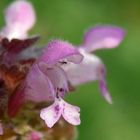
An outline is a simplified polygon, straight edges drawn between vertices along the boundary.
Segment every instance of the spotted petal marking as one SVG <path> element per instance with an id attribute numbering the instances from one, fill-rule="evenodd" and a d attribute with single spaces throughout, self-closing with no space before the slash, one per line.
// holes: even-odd
<path id="1" fill-rule="evenodd" d="M 79 107 L 74 106 L 67 103 L 61 98 L 56 98 L 54 103 L 50 106 L 41 110 L 40 115 L 40 117 L 44 120 L 48 127 L 51 127 L 49 128 L 53 127 L 54 124 L 60 119 L 61 115 L 62 115 L 64 119 L 68 122 L 73 125 L 79 125 L 80 123 L 80 116 L 79 111 L 80 111 Z"/>

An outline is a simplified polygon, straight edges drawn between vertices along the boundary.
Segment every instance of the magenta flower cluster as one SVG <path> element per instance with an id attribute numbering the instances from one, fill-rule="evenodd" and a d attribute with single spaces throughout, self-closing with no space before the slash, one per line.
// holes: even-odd
<path id="1" fill-rule="evenodd" d="M 92 27 L 85 33 L 83 38 L 83 42 L 77 47 L 66 41 L 61 40 L 57 39 L 55 40 L 51 40 L 45 47 L 40 55 L 36 59 L 29 71 L 24 81 L 20 87 L 18 91 L 11 99 L 8 106 L 8 116 L 14 116 L 17 112 L 23 103 L 30 101 L 37 103 L 44 102 L 52 102 L 52 104 L 40 110 L 40 116 L 45 122 L 48 127 L 53 127 L 56 122 L 62 117 L 68 122 L 73 125 L 79 125 L 81 121 L 80 120 L 80 108 L 76 106 L 70 104 L 64 101 L 64 96 L 70 92 L 70 86 L 77 86 L 86 82 L 98 80 L 99 82 L 99 87 L 102 95 L 111 105 L 112 100 L 107 87 L 105 78 L 106 74 L 106 70 L 104 65 L 100 58 L 91 53 L 99 49 L 108 49 L 117 47 L 121 43 L 123 39 L 125 34 L 124 30 L 119 27 L 107 25 Z M 33 39 L 28 37 L 28 32 L 32 27 L 35 24 L 36 18 L 34 10 L 32 6 L 28 1 L 24 0 L 17 0 L 12 3 L 5 11 L 5 19 L 6 25 L 1 31 L 0 36 L 3 38 L 7 37 L 10 42 L 14 38 L 28 41 Z M 15 50 L 14 53 L 11 51 L 5 57 L 3 63 L 9 65 L 14 61 L 19 58 L 18 53 L 26 48 L 26 47 L 20 44 L 18 47 L 12 46 L 14 47 L 10 50 Z M 2 125 L 0 122 L 0 134 L 3 134 Z"/>

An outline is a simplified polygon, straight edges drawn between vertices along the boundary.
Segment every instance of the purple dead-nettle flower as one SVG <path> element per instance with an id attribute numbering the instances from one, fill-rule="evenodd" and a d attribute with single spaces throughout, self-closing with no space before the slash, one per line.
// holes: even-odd
<path id="1" fill-rule="evenodd" d="M 45 49 L 42 55 L 38 58 L 28 74 L 23 87 L 19 93 L 19 95 L 15 95 L 15 98 L 13 98 L 10 106 L 18 106 L 21 104 L 19 100 L 21 97 L 25 99 L 23 100 L 25 101 L 29 100 L 34 102 L 51 101 L 55 102 L 50 106 L 41 110 L 40 115 L 40 116 L 46 123 L 48 127 L 52 127 L 59 119 L 62 115 L 65 120 L 74 125 L 79 125 L 80 123 L 79 113 L 80 109 L 67 103 L 62 99 L 64 96 L 69 90 L 68 78 L 65 72 L 62 68 L 62 65 L 68 63 L 66 62 L 71 62 L 77 64 L 81 62 L 83 58 L 83 57 L 76 48 L 75 48 L 70 44 L 67 42 L 62 41 L 58 40 L 53 40 L 55 41 L 51 41 Z M 18 100 L 19 102 L 16 101 Z M 22 99 L 21 102 L 23 101 Z"/>
<path id="2" fill-rule="evenodd" d="M 82 53 L 84 57 L 83 61 L 79 65 L 71 64 L 65 66 L 65 64 L 63 67 L 65 70 L 70 81 L 74 86 L 90 81 L 98 80 L 99 82 L 99 87 L 102 95 L 111 105 L 112 101 L 112 100 L 106 85 L 106 81 L 105 78 L 106 72 L 105 67 L 103 63 L 97 56 L 89 53 L 98 49 L 114 48 L 116 47 L 120 44 L 123 39 L 125 34 L 124 30 L 118 27 L 110 26 L 98 26 L 92 28 L 88 31 L 85 33 L 83 44 L 80 45 L 79 49 L 80 53 Z"/>
<path id="3" fill-rule="evenodd" d="M 11 40 L 12 39 L 14 38 L 23 39 L 27 38 L 28 32 L 32 27 L 35 24 L 36 18 L 34 10 L 32 6 L 28 1 L 24 0 L 17 0 L 14 2 L 6 9 L 5 14 L 5 20 L 6 24 L 4 28 L 3 28 L 1 32 L 1 36 L 6 37 Z"/>

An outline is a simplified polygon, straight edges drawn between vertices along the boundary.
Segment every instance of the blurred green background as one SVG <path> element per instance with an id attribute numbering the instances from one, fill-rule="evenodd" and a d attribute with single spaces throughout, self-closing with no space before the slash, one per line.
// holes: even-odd
<path id="1" fill-rule="evenodd" d="M 140 140 L 140 94 L 139 96 L 140 88 L 140 68 L 139 64 L 140 58 L 140 1 L 135 0 L 131 1 L 125 0 L 31 0 L 36 10 L 37 16 L 37 22 L 30 34 L 40 33 L 42 37 L 41 43 L 44 44 L 52 38 L 59 38 L 67 40 L 76 45 L 80 44 L 82 40 L 83 32 L 88 28 L 94 25 L 103 24 L 110 24 L 119 26 L 123 28 L 127 31 L 126 37 L 120 47 L 115 49 L 109 50 L 100 50 L 95 52 L 103 61 L 106 65 L 107 69 L 107 78 L 108 86 L 113 98 L 114 104 L 112 105 L 107 104 L 102 98 L 98 89 L 98 83 L 94 82 L 83 85 L 77 88 L 76 92 L 67 96 L 67 100 L 71 103 L 77 105 L 81 107 L 81 117 L 82 123 L 78 128 L 79 132 L 79 136 L 78 140 Z M 2 12 L 6 6 L 12 0 L 0 0 L 0 7 L 1 11 L 0 16 L 0 24 L 1 28 L 4 25 L 3 14 Z"/>

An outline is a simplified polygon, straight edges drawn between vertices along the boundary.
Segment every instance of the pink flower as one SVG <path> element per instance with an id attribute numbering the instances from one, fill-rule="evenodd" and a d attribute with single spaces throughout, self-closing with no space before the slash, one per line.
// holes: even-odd
<path id="1" fill-rule="evenodd" d="M 69 89 L 68 84 L 68 80 L 65 72 L 62 68 L 63 62 L 67 63 L 67 61 L 71 62 L 76 64 L 81 62 L 83 58 L 83 57 L 76 48 L 75 48 L 70 44 L 67 42 L 62 41 L 58 40 L 54 40 L 50 42 L 49 42 L 47 46 L 44 50 L 42 55 L 40 56 L 32 67 L 26 79 L 26 91 L 25 93 L 27 97 L 25 97 L 29 100 L 31 100 L 37 102 L 49 100 L 50 101 L 54 100 L 56 96 L 61 96 L 63 97 L 66 92 L 68 92 Z"/>
<path id="2" fill-rule="evenodd" d="M 54 40 L 54 41 L 49 42 L 47 47 L 45 48 L 43 53 L 37 60 L 34 64 L 29 72 L 25 81 L 22 88 L 16 93 L 12 99 L 10 104 L 9 107 L 13 107 L 15 106 L 17 107 L 13 109 L 15 110 L 9 109 L 9 114 L 15 114 L 17 108 L 22 104 L 24 98 L 24 101 L 29 101 L 29 100 L 37 103 L 40 102 L 46 101 L 46 102 L 50 101 L 54 101 L 53 105 L 41 110 L 40 117 L 45 121 L 49 128 L 50 127 L 51 127 L 57 122 L 61 115 L 63 116 L 65 120 L 74 125 L 76 125 L 80 124 L 79 112 L 80 110 L 79 108 L 71 105 L 67 103 L 63 100 L 62 99 L 67 92 L 69 91 L 68 80 L 65 72 L 62 68 L 62 65 L 65 65 L 65 63 L 70 62 L 77 64 L 81 62 L 83 58 L 83 57 L 76 48 L 75 48 L 70 44 L 67 42 L 58 40 Z M 73 114 L 69 112 L 73 112 L 75 114 Z"/>
<path id="3" fill-rule="evenodd" d="M 5 37 L 6 37 L 11 40 L 11 39 L 16 38 L 21 39 L 25 39 L 27 36 L 28 31 L 30 30 L 35 23 L 36 19 L 34 10 L 32 6 L 28 1 L 24 0 L 17 0 L 15 1 L 6 9 L 5 14 L 5 20 L 6 24 L 2 31 L 1 30 L 1 35 Z"/>
<path id="4" fill-rule="evenodd" d="M 73 64 L 65 65 L 63 67 L 67 74 L 69 80 L 72 84 L 72 85 L 76 86 L 78 85 L 86 82 L 98 80 L 99 82 L 99 86 L 102 96 L 110 103 L 112 103 L 112 101 L 111 97 L 107 88 L 105 77 L 106 73 L 105 67 L 103 63 L 97 56 L 89 53 L 98 49 L 114 48 L 118 46 L 121 42 L 123 39 L 125 34 L 123 29 L 119 28 L 120 27 L 108 26 L 98 26 L 92 28 L 88 31 L 86 33 L 84 37 L 84 41 L 83 42 L 79 48 L 80 53 L 83 54 L 84 58 L 82 62 L 81 63 L 77 65 Z"/>

